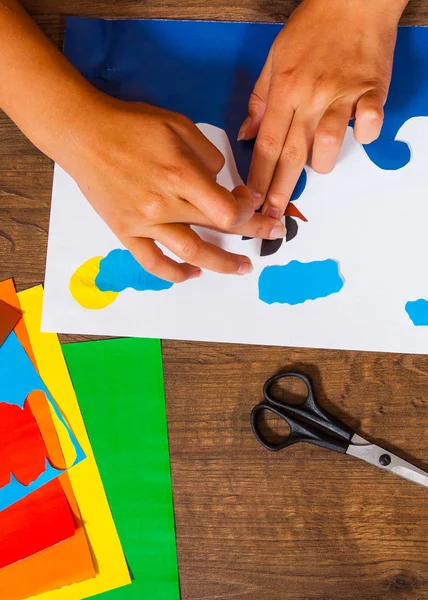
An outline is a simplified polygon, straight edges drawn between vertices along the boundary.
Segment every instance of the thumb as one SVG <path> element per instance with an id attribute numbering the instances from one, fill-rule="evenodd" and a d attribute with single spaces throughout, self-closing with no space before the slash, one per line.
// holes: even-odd
<path id="1" fill-rule="evenodd" d="M 250 140 L 256 137 L 265 113 L 268 94 L 270 85 L 271 73 L 272 54 L 270 51 L 268 57 L 251 95 L 248 104 L 248 114 L 241 127 L 238 134 L 238 141 L 245 140 Z"/>

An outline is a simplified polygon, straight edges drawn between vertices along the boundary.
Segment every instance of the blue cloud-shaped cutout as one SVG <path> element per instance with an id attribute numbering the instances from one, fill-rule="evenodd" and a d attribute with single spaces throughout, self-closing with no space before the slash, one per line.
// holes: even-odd
<path id="1" fill-rule="evenodd" d="M 132 288 L 138 291 L 147 291 L 145 290 L 158 291 L 165 290 L 171 288 L 174 284 L 149 273 L 139 264 L 128 250 L 116 249 L 110 252 L 107 256 L 100 261 L 100 270 L 94 282 L 100 291 L 121 292 L 127 288 Z"/>
<path id="2" fill-rule="evenodd" d="M 294 260 L 283 266 L 271 266 L 264 268 L 259 277 L 259 299 L 268 304 L 278 303 L 294 305 L 310 300 L 326 297 L 340 291 L 344 284 L 339 272 L 338 263 L 331 259 L 321 261 L 315 261 L 307 263 L 303 263 Z"/>
<path id="3" fill-rule="evenodd" d="M 428 301 L 424 299 L 419 299 L 414 301 L 408 301 L 405 306 L 405 309 L 412 322 L 416 326 L 428 326 Z"/>

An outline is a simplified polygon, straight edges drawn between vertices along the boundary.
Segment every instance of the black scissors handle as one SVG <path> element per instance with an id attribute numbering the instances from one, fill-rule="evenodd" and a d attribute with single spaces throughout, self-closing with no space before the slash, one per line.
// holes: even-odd
<path id="1" fill-rule="evenodd" d="M 301 373 L 291 372 L 285 372 L 271 377 L 264 385 L 264 393 L 265 401 L 254 408 L 251 414 L 251 423 L 254 434 L 260 443 L 269 450 L 278 451 L 298 442 L 308 442 L 344 454 L 347 450 L 354 432 L 344 424 L 324 410 L 317 403 L 314 395 L 312 383 L 309 377 Z M 272 394 L 272 387 L 278 381 L 287 377 L 299 379 L 304 382 L 307 388 L 307 396 L 304 402 L 299 405 L 290 404 L 275 398 Z M 260 429 L 260 417 L 265 411 L 269 411 L 286 421 L 290 429 L 290 433 L 287 438 L 275 443 L 267 440 Z"/>

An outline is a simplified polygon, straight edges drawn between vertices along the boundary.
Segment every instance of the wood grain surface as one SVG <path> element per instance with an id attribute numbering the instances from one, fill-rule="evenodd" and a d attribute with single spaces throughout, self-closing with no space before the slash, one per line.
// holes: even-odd
<path id="1" fill-rule="evenodd" d="M 258 445 L 250 430 L 249 415 L 253 406 L 260 401 L 263 381 L 284 366 L 304 370 L 312 376 L 322 404 L 364 434 L 428 470 L 428 357 L 166 341 L 163 345 L 182 600 L 353 600 L 428 599 L 428 550 L 427 491 L 355 460 L 301 444 L 283 453 L 271 454 Z M 36 150 L 3 114 L 0 118 L 0 279 L 13 276 L 19 289 L 43 282 L 44 275 L 53 164 Z M 61 46 L 65 14 L 86 16 L 284 21 L 298 1 L 217 0 L 167 1 L 46 0 L 25 0 L 26 7 L 54 43 Z M 428 24 L 428 2 L 413 0 L 403 18 L 403 24 Z"/>

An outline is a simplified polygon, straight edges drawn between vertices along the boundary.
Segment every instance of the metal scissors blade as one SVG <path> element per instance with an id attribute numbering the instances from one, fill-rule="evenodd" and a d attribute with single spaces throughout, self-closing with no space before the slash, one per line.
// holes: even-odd
<path id="1" fill-rule="evenodd" d="M 345 453 L 365 461 L 384 470 L 389 471 L 400 477 L 422 486 L 428 489 L 428 473 L 425 472 L 381 447 L 369 442 L 357 434 L 354 434 L 348 449 Z"/>

